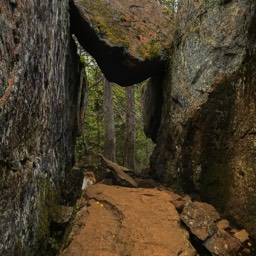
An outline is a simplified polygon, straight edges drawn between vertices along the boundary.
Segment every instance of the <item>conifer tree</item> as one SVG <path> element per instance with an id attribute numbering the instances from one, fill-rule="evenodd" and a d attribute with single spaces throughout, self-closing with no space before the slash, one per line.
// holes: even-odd
<path id="1" fill-rule="evenodd" d="M 135 169 L 135 103 L 134 86 L 130 86 L 125 88 L 126 104 L 126 124 L 125 135 L 124 156 L 124 166 L 125 166 L 130 169 Z"/>
<path id="2" fill-rule="evenodd" d="M 105 78 L 104 77 L 103 96 L 103 106 L 104 126 L 104 156 L 110 160 L 114 162 L 116 162 L 116 142 L 115 127 L 114 118 L 113 101 L 112 88 L 112 84 Z"/>

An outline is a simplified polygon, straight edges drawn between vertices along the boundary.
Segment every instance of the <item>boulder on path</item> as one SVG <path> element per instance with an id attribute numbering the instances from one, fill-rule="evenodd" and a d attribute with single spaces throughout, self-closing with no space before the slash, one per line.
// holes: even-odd
<path id="1" fill-rule="evenodd" d="M 79 42 L 96 60 L 99 66 L 108 80 L 126 86 L 141 82 L 150 77 L 155 76 L 163 71 L 166 58 L 166 52 L 170 45 L 174 30 L 174 22 L 172 12 L 155 0 L 114 0 L 110 1 L 106 0 L 73 0 L 71 3 L 71 22 L 72 30 Z"/>
<path id="2" fill-rule="evenodd" d="M 180 213 L 182 212 L 184 208 L 187 203 L 192 201 L 190 196 L 186 195 L 184 196 L 182 196 L 175 198 L 173 202 L 172 202 L 174 205 L 177 211 Z"/>
<path id="3" fill-rule="evenodd" d="M 222 230 L 226 230 L 226 229 L 230 228 L 230 224 L 228 220 L 224 219 L 220 220 L 216 223 L 216 224 L 218 228 L 218 229 Z"/>
<path id="4" fill-rule="evenodd" d="M 71 207 L 63 205 L 59 205 L 52 217 L 52 221 L 54 224 L 55 225 L 64 226 L 69 223 L 71 217 L 73 212 L 73 207 Z"/>
<path id="5" fill-rule="evenodd" d="M 244 229 L 240 231 L 238 231 L 238 232 L 234 234 L 234 238 L 235 237 L 242 243 L 247 242 L 245 241 L 249 240 L 249 235 L 245 229 Z"/>
<path id="6" fill-rule="evenodd" d="M 107 170 L 108 170 L 112 173 L 114 177 L 117 182 L 124 186 L 136 187 L 138 186 L 135 180 L 127 174 L 126 175 L 125 170 L 129 170 L 128 169 L 122 166 L 118 165 L 118 164 L 111 161 L 102 156 L 102 162 L 106 164 Z"/>

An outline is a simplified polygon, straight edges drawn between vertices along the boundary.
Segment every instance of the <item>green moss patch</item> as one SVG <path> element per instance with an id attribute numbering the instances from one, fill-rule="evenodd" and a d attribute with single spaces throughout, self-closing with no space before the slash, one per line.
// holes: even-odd
<path id="1" fill-rule="evenodd" d="M 111 44 L 119 46 L 124 46 L 131 54 L 144 59 L 151 59 L 162 56 L 169 47 L 174 30 L 174 16 L 171 10 L 166 11 L 166 8 L 156 2 L 148 3 L 141 3 L 140 6 L 135 5 L 128 2 L 121 2 L 116 0 L 112 1 L 100 0 L 78 0 L 74 2 L 79 8 L 85 19 L 89 21 L 91 25 L 102 39 L 106 40 Z"/>

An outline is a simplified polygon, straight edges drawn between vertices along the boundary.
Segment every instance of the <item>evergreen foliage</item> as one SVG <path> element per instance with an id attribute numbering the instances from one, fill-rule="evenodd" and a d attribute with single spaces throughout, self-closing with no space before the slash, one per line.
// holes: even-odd
<path id="1" fill-rule="evenodd" d="M 84 133 L 77 141 L 77 146 L 76 150 L 78 159 L 84 155 L 87 150 L 97 153 L 103 154 L 104 150 L 104 131 L 103 108 L 103 75 L 100 70 L 95 61 L 91 56 L 84 52 L 80 52 L 81 59 L 85 66 L 89 86 L 88 91 L 88 103 L 85 118 Z M 135 85 L 135 109 L 136 127 L 135 154 L 136 170 L 138 171 L 147 166 L 149 162 L 149 158 L 152 152 L 154 145 L 150 139 L 146 138 L 143 129 L 141 95 L 143 84 Z M 125 88 L 119 86 L 113 83 L 113 104 L 116 133 L 117 151 L 117 162 L 121 165 L 125 164 L 124 163 L 125 120 Z"/>

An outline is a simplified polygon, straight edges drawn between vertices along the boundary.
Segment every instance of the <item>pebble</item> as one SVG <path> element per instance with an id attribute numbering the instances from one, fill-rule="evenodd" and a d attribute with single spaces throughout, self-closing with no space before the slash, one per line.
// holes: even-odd
<path id="1" fill-rule="evenodd" d="M 249 240 L 249 235 L 245 229 L 244 229 L 240 231 L 239 231 L 234 234 L 234 237 L 238 239 L 241 243 L 243 243 L 248 240 Z"/>

